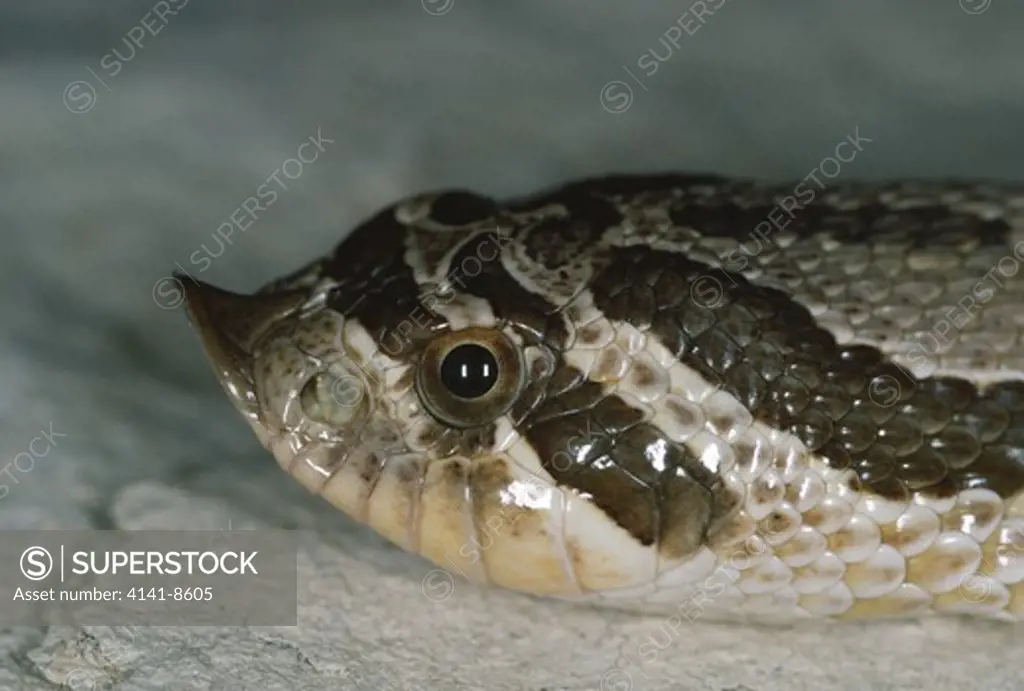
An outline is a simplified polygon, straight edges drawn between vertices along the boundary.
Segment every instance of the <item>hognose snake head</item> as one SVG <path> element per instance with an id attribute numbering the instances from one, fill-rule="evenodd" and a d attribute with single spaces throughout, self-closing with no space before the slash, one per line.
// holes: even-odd
<path id="1" fill-rule="evenodd" d="M 715 618 L 862 617 L 950 612 L 1016 619 L 1024 615 L 1024 347 L 1019 306 L 1024 283 L 982 284 L 986 272 L 1015 251 L 1024 197 L 979 185 L 849 185 L 806 198 L 789 188 L 707 176 L 623 176 L 575 183 L 528 199 L 502 203 L 465 191 L 421 194 L 388 207 L 356 228 L 332 253 L 246 297 L 182 276 L 190 316 L 227 394 L 280 464 L 303 485 L 400 546 L 469 579 L 532 593 L 647 611 L 687 610 Z M 945 347 L 930 350 L 938 318 L 954 321 L 947 304 L 961 305 L 960 322 L 940 331 Z"/>

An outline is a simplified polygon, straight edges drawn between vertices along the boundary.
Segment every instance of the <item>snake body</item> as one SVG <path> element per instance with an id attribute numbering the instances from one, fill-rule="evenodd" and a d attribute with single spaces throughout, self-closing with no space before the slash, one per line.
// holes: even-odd
<path id="1" fill-rule="evenodd" d="M 431 191 L 402 200 L 361 223 L 329 254 L 251 295 L 237 295 L 182 276 L 190 315 L 230 398 L 283 468 L 306 487 L 401 547 L 474 581 L 544 596 L 636 611 L 759 621 L 968 614 L 1015 622 L 1024 619 L 1024 282 L 1017 275 L 1024 257 L 1024 187 L 1010 184 L 924 181 L 775 184 L 709 175 L 616 175 L 576 182 L 504 202 L 465 190 Z"/>

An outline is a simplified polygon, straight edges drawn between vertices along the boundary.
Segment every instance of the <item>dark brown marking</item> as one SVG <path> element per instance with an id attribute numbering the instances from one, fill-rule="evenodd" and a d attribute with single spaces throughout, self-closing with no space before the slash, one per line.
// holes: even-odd
<path id="1" fill-rule="evenodd" d="M 575 385 L 562 391 L 552 385 L 545 399 L 524 422 L 521 430 L 540 458 L 543 466 L 558 484 L 576 489 L 644 545 L 657 544 L 661 553 L 670 558 L 679 558 L 690 554 L 705 542 L 709 528 L 737 508 L 740 500 L 725 489 L 716 475 L 705 468 L 686 447 L 666 439 L 657 428 L 645 421 L 645 415 L 615 395 L 607 395 L 599 384 L 568 373 L 559 378 L 575 381 Z M 574 369 L 563 364 L 562 370 Z"/>
<path id="2" fill-rule="evenodd" d="M 755 286 L 738 274 L 716 269 L 680 254 L 635 247 L 614 250 L 611 263 L 591 284 L 596 306 L 609 318 L 648 328 L 686 364 L 721 386 L 749 407 L 757 420 L 792 433 L 833 467 L 855 469 L 860 487 L 891 499 L 906 499 L 909 490 L 943 496 L 971 487 L 987 487 L 1007 498 L 1024 490 L 1024 385 L 1017 383 L 994 384 L 982 393 L 965 380 L 946 378 L 918 379 L 888 361 L 878 349 L 861 345 L 839 346 L 827 330 L 818 326 L 810 312 L 777 289 Z M 723 294 L 713 309 L 688 298 L 695 283 L 708 275 L 717 278 Z M 672 291 L 661 287 L 664 281 L 674 286 Z"/>
<path id="3" fill-rule="evenodd" d="M 635 385 L 639 387 L 645 387 L 653 385 L 657 380 L 657 376 L 653 369 L 647 364 L 638 362 L 633 365 L 631 370 Z"/>
<path id="4" fill-rule="evenodd" d="M 751 485 L 749 491 L 752 499 L 759 505 L 766 505 L 773 504 L 781 495 L 784 491 L 784 485 L 774 476 L 770 476 L 761 477 Z"/>
<path id="5" fill-rule="evenodd" d="M 367 484 L 370 491 L 375 486 L 381 475 L 387 459 L 372 453 L 359 456 L 359 463 L 358 472 L 360 480 Z"/>
<path id="6" fill-rule="evenodd" d="M 959 247 L 967 237 L 977 239 L 981 245 L 1006 246 L 1011 228 L 1004 219 L 985 220 L 965 211 L 957 211 L 940 202 L 927 206 L 897 209 L 880 201 L 882 197 L 899 189 L 899 184 L 860 185 L 861 203 L 856 209 L 843 209 L 823 203 L 819 197 L 795 207 L 796 212 L 787 215 L 776 201 L 781 198 L 794 197 L 794 186 L 763 187 L 755 190 L 752 181 L 735 180 L 729 182 L 735 192 L 753 199 L 752 203 L 737 206 L 734 195 L 719 194 L 702 197 L 683 196 L 671 205 L 670 216 L 675 225 L 697 229 L 704 236 L 732 238 L 737 241 L 736 264 L 774 247 L 770 236 L 777 232 L 769 219 L 782 219 L 786 231 L 802 236 L 825 233 L 842 243 L 865 244 L 882 235 L 891 242 L 906 241 L 914 248 Z M 847 191 L 852 191 L 858 186 L 850 186 Z"/>
<path id="7" fill-rule="evenodd" d="M 675 400 L 670 399 L 664 402 L 664 403 L 675 420 L 677 424 L 685 428 L 691 428 L 698 424 L 699 418 L 691 408 L 681 405 Z"/>
<path id="8" fill-rule="evenodd" d="M 448 327 L 446 320 L 429 310 L 420 300 L 420 291 L 411 269 L 404 261 L 406 227 L 395 220 L 393 207 L 389 207 L 362 224 L 338 246 L 324 268 L 324 275 L 340 282 L 328 295 L 327 305 L 347 317 L 358 319 L 385 352 L 393 357 L 413 358 L 426 340 Z"/>
<path id="9" fill-rule="evenodd" d="M 799 525 L 799 520 L 782 511 L 774 510 L 759 523 L 759 530 L 762 535 L 769 538 L 782 537 L 794 532 Z"/>
<path id="10" fill-rule="evenodd" d="M 592 375 L 598 375 L 603 378 L 607 379 L 611 379 L 626 369 L 622 366 L 627 362 L 628 358 L 627 353 L 616 347 L 609 347 L 601 351 L 593 368 Z"/>
<path id="11" fill-rule="evenodd" d="M 444 192 L 432 202 L 429 215 L 432 221 L 445 226 L 463 226 L 484 220 L 495 215 L 498 209 L 498 205 L 496 201 L 473 192 L 459 189 Z"/>
<path id="12" fill-rule="evenodd" d="M 395 478 L 398 483 L 404 486 L 411 487 L 418 487 L 423 481 L 425 469 L 425 462 L 422 457 L 415 455 L 407 455 L 402 457 L 396 465 Z"/>
<path id="13" fill-rule="evenodd" d="M 552 205 L 565 207 L 565 216 L 545 219 L 525 233 L 523 241 L 527 256 L 553 271 L 558 271 L 579 261 L 581 254 L 590 254 L 589 261 L 596 266 L 603 262 L 603 250 L 597 242 L 606 230 L 622 223 L 625 219 L 618 205 L 623 200 L 645 195 L 655 198 L 670 196 L 695 186 L 716 185 L 727 191 L 727 178 L 711 175 L 654 174 L 650 175 L 615 174 L 603 177 L 574 182 L 527 197 L 510 201 L 506 206 L 511 213 L 530 211 Z"/>
<path id="14" fill-rule="evenodd" d="M 605 332 L 604 328 L 598 324 L 590 324 L 578 330 L 577 337 L 579 343 L 585 345 L 591 345 L 597 343 L 602 337 Z"/>
<path id="15" fill-rule="evenodd" d="M 558 217 L 545 219 L 523 232 L 522 243 L 527 257 L 556 275 L 564 281 L 570 276 L 567 267 L 572 267 L 593 250 L 596 242 L 605 228 L 594 223 L 601 223 L 601 218 L 608 226 L 619 221 L 620 216 L 609 203 L 596 200 L 590 210 L 597 213 L 597 219 L 586 220 Z"/>
<path id="16" fill-rule="evenodd" d="M 564 348 L 569 338 L 564 318 L 557 312 L 557 308 L 543 297 L 524 289 L 505 269 L 496 253 L 494 233 L 482 233 L 471 237 L 452 258 L 448 272 L 460 290 L 488 301 L 496 317 L 507 322 L 534 342 L 543 343 L 559 351 Z"/>

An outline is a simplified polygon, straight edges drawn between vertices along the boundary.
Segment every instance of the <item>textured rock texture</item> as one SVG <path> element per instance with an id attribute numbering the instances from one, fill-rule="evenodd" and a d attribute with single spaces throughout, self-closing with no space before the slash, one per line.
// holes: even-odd
<path id="1" fill-rule="evenodd" d="M 1019 45 L 1024 5 L 983 0 L 919 0 L 901 3 L 798 0 L 781 7 L 734 0 L 699 3 L 523 0 L 515 3 L 421 2 L 82 2 L 40 0 L 0 7 L 0 161 L 0 459 L 6 464 L 45 429 L 65 435 L 12 481 L 0 502 L 0 528 L 189 528 L 264 525 L 302 530 L 299 626 L 290 629 L 60 628 L 0 632 L 0 688 L 299 690 L 330 689 L 686 689 L 718 691 L 1019 688 L 1021 633 L 1006 627 L 956 621 L 762 630 L 697 623 L 680 629 L 655 661 L 641 661 L 636 652 L 665 622 L 574 609 L 459 585 L 442 601 L 421 583 L 432 567 L 391 547 L 306 494 L 279 471 L 222 396 L 162 278 L 179 266 L 232 289 L 250 289 L 325 250 L 356 222 L 395 197 L 427 187 L 469 185 L 497 195 L 522 192 L 572 176 L 610 171 L 679 168 L 772 177 L 804 178 L 853 131 L 872 140 L 839 174 L 854 177 L 958 175 L 1023 179 L 1024 53 Z M 211 240 L 213 232 L 274 174 L 287 188 L 221 251 Z M 318 131 L 326 139 L 315 163 L 274 173 Z M 152 12 L 165 6 L 179 10 L 160 21 Z M 143 36 L 132 55 L 124 35 Z"/>

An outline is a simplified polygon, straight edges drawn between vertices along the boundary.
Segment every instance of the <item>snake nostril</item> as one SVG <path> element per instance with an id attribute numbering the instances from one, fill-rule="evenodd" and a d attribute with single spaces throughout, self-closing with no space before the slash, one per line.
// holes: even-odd
<path id="1" fill-rule="evenodd" d="M 361 415 L 367 395 L 366 385 L 359 377 L 347 373 L 339 374 L 321 372 L 309 379 L 303 387 L 299 395 L 300 404 L 304 413 L 316 422 L 335 427 L 346 425 Z"/>

